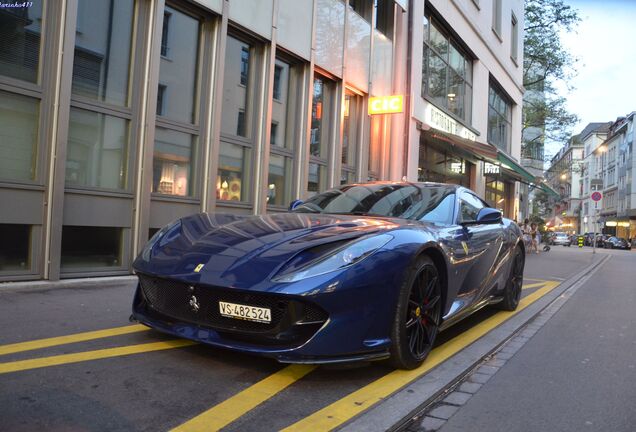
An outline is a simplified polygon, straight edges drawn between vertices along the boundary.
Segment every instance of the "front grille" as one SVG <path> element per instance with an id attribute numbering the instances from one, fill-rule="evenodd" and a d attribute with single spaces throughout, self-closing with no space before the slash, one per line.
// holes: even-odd
<path id="1" fill-rule="evenodd" d="M 250 292 L 227 288 L 193 285 L 178 281 L 139 274 L 143 294 L 150 309 L 166 317 L 219 330 L 227 334 L 233 333 L 258 337 L 261 342 L 263 338 L 281 342 L 285 341 L 289 342 L 310 337 L 328 318 L 327 314 L 320 308 L 313 304 L 292 299 L 285 296 Z M 271 323 L 262 323 L 225 317 L 220 315 L 219 301 L 271 309 Z M 190 303 L 194 295 L 200 308 L 195 312 Z"/>

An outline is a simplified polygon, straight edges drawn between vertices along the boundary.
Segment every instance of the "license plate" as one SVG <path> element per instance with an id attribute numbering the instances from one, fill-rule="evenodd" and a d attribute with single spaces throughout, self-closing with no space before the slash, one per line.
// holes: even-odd
<path id="1" fill-rule="evenodd" d="M 219 310 L 221 315 L 225 317 L 240 319 L 257 322 L 266 323 L 271 323 L 271 310 L 268 308 L 264 308 L 219 301 Z"/>

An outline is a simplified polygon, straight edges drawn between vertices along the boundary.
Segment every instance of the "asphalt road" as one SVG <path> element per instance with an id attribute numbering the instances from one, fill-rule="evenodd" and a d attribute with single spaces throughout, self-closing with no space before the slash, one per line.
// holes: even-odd
<path id="1" fill-rule="evenodd" d="M 134 283 L 129 280 L 125 283 L 89 284 L 63 288 L 14 289 L 0 284 L 0 430 L 16 431 L 117 430 L 126 431 L 189 430 L 222 428 L 227 431 L 280 430 L 291 426 L 291 430 L 318 430 L 322 427 L 311 420 L 317 411 L 323 410 L 326 418 L 334 418 L 338 402 L 379 382 L 388 383 L 387 389 L 396 388 L 391 370 L 385 364 L 373 364 L 365 367 L 345 368 L 281 365 L 271 360 L 188 343 L 128 323 Z M 524 297 L 578 274 L 605 252 L 592 256 L 590 249 L 554 248 L 549 252 L 527 257 Z M 441 334 L 438 345 L 451 340 L 465 340 L 468 346 L 467 330 L 496 314 L 491 309 L 485 311 Z M 339 411 L 333 425 L 341 425 L 358 413 L 354 410 Z M 613 251 L 625 254 L 624 260 L 634 259 L 636 253 Z M 75 334 L 67 339 L 48 339 Z"/>
<path id="2" fill-rule="evenodd" d="M 442 410 L 430 411 L 427 421 L 409 427 L 410 431 L 425 431 L 440 430 L 444 432 L 475 431 L 601 431 L 634 432 L 636 426 L 636 251 L 600 251 L 601 254 L 611 253 L 611 258 L 592 275 L 516 352 L 477 392 L 461 401 L 459 409 L 445 422 L 437 422 L 434 418 L 448 416 Z M 574 249 L 571 253 L 582 254 Z"/>

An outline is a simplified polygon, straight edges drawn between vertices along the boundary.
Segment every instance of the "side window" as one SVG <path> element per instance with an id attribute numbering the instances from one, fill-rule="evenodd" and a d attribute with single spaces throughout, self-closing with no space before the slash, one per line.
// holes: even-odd
<path id="1" fill-rule="evenodd" d="M 484 208 L 484 204 L 477 198 L 471 194 L 465 193 L 461 195 L 460 202 L 460 207 L 459 222 L 461 223 L 475 221 L 480 210 Z"/>

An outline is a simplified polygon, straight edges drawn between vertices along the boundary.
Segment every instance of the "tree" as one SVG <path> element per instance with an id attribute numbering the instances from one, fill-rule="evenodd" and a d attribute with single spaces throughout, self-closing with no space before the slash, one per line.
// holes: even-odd
<path id="1" fill-rule="evenodd" d="M 523 84 L 525 88 L 523 111 L 523 136 L 522 155 L 532 159 L 543 159 L 543 145 L 546 141 L 565 142 L 571 135 L 571 129 L 578 121 L 578 117 L 565 108 L 566 99 L 558 93 L 557 83 L 562 82 L 571 90 L 570 79 L 575 75 L 577 61 L 561 43 L 560 32 L 573 32 L 580 21 L 576 10 L 567 5 L 561 0 L 526 0 L 525 5 L 524 68 Z"/>

